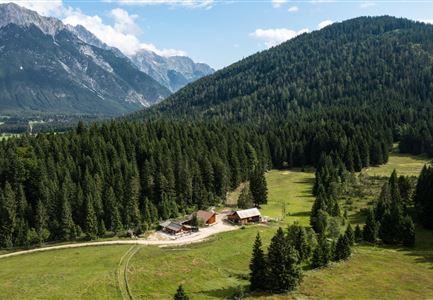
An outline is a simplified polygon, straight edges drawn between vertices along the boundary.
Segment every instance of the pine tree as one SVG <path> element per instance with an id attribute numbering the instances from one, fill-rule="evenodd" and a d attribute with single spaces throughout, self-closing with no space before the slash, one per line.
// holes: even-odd
<path id="1" fill-rule="evenodd" d="M 260 204 L 266 204 L 268 199 L 268 193 L 266 180 L 264 174 L 264 173 L 259 170 L 255 170 L 251 176 L 250 179 L 250 189 L 251 193 L 254 203 L 258 206 L 260 206 Z"/>
<path id="2" fill-rule="evenodd" d="M 433 192 L 433 166 L 424 166 L 418 179 L 415 195 L 415 205 L 417 214 L 417 218 L 424 227 L 428 229 L 433 229 Z"/>
<path id="3" fill-rule="evenodd" d="M 377 239 L 377 226 L 374 215 L 373 210 L 369 209 L 367 216 L 365 225 L 363 229 L 363 236 L 364 240 L 368 242 L 375 243 Z"/>
<path id="4" fill-rule="evenodd" d="M 76 237 L 75 230 L 75 224 L 72 217 L 72 213 L 71 208 L 69 202 L 68 195 L 65 187 L 63 187 L 61 193 L 62 195 L 61 200 L 61 204 L 60 227 L 61 231 L 60 229 L 61 234 L 60 238 L 64 240 L 68 240 L 72 239 Z"/>
<path id="5" fill-rule="evenodd" d="M 13 233 L 15 229 L 16 223 L 16 202 L 15 195 L 10 184 L 6 181 L 3 192 L 0 189 L 0 247 L 9 248 L 13 246 Z"/>
<path id="6" fill-rule="evenodd" d="M 41 244 L 45 241 L 46 241 L 50 234 L 46 226 L 47 226 L 48 217 L 45 206 L 42 202 L 43 201 L 38 201 L 36 208 L 35 227 L 39 242 L 39 244 Z"/>
<path id="7" fill-rule="evenodd" d="M 380 222 L 379 231 L 379 236 L 384 243 L 391 244 L 398 244 L 400 241 L 402 227 L 401 225 L 402 221 L 402 217 L 399 209 L 396 203 L 393 202 L 390 210 L 386 210 Z"/>
<path id="8" fill-rule="evenodd" d="M 189 298 L 184 290 L 182 285 L 179 285 L 179 286 L 173 299 L 176 300 L 188 300 Z"/>
<path id="9" fill-rule="evenodd" d="M 330 260 L 331 254 L 331 249 L 327 241 L 325 235 L 321 234 L 318 239 L 318 243 L 313 253 L 312 259 L 311 263 L 313 268 L 317 268 L 327 266 Z"/>
<path id="10" fill-rule="evenodd" d="M 98 230 L 98 223 L 97 216 L 96 216 L 91 198 L 87 198 L 86 203 L 86 215 L 85 232 L 88 238 L 91 239 L 95 239 L 97 238 Z"/>
<path id="11" fill-rule="evenodd" d="M 300 261 L 304 261 L 308 259 L 311 253 L 311 247 L 309 243 L 307 238 L 307 234 L 305 228 L 297 224 L 294 224 L 290 226 L 289 225 L 288 230 L 287 237 L 289 245 L 292 245 L 298 252 Z"/>
<path id="12" fill-rule="evenodd" d="M 130 228 L 136 228 L 140 223 L 141 219 L 138 202 L 139 195 L 140 189 L 139 180 L 136 169 L 133 175 L 129 176 L 127 183 L 125 198 L 126 204 L 125 210 L 126 208 L 126 225 Z"/>
<path id="13" fill-rule="evenodd" d="M 255 290 L 265 290 L 267 281 L 267 267 L 263 250 L 262 249 L 262 244 L 259 232 L 257 234 L 253 248 L 252 258 L 250 264 L 250 289 L 254 291 Z"/>
<path id="14" fill-rule="evenodd" d="M 339 237 L 335 247 L 335 251 L 334 256 L 335 254 L 335 260 L 338 261 L 346 259 L 351 255 L 351 252 L 350 243 L 346 235 L 340 235 L 340 237 Z"/>
<path id="15" fill-rule="evenodd" d="M 350 223 L 349 223 L 345 232 L 345 235 L 348 241 L 350 246 L 353 246 L 355 241 L 355 237 L 354 232 L 352 228 Z"/>
<path id="16" fill-rule="evenodd" d="M 240 195 L 238 199 L 237 205 L 239 208 L 246 209 L 250 208 L 254 206 L 253 201 L 253 199 L 250 191 L 248 187 L 247 186 L 243 188 Z"/>
<path id="17" fill-rule="evenodd" d="M 409 216 L 405 216 L 402 221 L 401 238 L 403 245 L 409 247 L 413 247 L 415 244 L 415 228 L 414 224 L 412 220 Z"/>
<path id="18" fill-rule="evenodd" d="M 269 287 L 271 291 L 282 292 L 290 291 L 296 288 L 302 279 L 302 273 L 299 264 L 297 251 L 292 246 L 288 245 L 286 238 L 281 227 L 272 239 L 268 250 L 269 282 Z"/>
<path id="19" fill-rule="evenodd" d="M 361 242 L 363 238 L 363 234 L 361 229 L 358 223 L 355 228 L 354 237 L 355 235 L 355 241 L 357 242 Z"/>

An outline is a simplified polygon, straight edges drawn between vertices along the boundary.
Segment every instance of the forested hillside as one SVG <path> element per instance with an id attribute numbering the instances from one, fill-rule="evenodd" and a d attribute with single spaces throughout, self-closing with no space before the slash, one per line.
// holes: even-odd
<path id="1" fill-rule="evenodd" d="M 176 118 L 246 120 L 265 121 L 296 116 L 301 112 L 316 111 L 337 106 L 350 107 L 359 110 L 372 106 L 379 112 L 392 112 L 397 120 L 400 116 L 395 113 L 404 112 L 407 117 L 413 117 L 420 108 L 431 109 L 431 102 L 433 94 L 432 83 L 433 26 L 404 19 L 386 17 L 363 17 L 332 25 L 309 34 L 304 34 L 267 51 L 256 54 L 196 82 L 183 89 L 159 105 L 144 111 L 136 117 L 148 118 L 157 116 Z"/>

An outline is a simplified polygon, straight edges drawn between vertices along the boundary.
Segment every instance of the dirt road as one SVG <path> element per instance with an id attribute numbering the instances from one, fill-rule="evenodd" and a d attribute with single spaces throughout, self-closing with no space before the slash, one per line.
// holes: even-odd
<path id="1" fill-rule="evenodd" d="M 190 235 L 186 235 L 173 240 L 151 240 L 145 239 L 125 240 L 97 241 L 93 242 L 77 243 L 46 247 L 14 252 L 6 254 L 0 255 L 0 259 L 19 255 L 54 250 L 73 248 L 93 246 L 114 245 L 145 245 L 168 246 L 184 245 L 188 244 L 201 242 L 211 236 L 220 233 L 238 229 L 240 227 L 233 226 L 222 221 L 223 216 L 218 215 L 216 224 L 212 226 L 200 229 L 199 233 L 194 233 Z"/>

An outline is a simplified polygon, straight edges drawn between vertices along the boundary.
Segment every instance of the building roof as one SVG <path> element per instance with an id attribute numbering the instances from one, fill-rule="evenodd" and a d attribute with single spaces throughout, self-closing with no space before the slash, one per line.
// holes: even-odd
<path id="1" fill-rule="evenodd" d="M 260 211 L 256 208 L 251 208 L 249 209 L 236 211 L 237 215 L 242 219 L 249 218 L 257 216 L 261 216 Z"/>
<path id="2" fill-rule="evenodd" d="M 168 229 L 174 231 L 180 231 L 182 229 L 182 225 L 178 223 L 171 222 L 168 226 L 165 227 Z"/>
<path id="3" fill-rule="evenodd" d="M 197 218 L 202 220 L 206 222 L 214 215 L 215 215 L 215 212 L 211 212 L 200 210 L 195 214 L 197 214 Z"/>
<path id="4" fill-rule="evenodd" d="M 171 220 L 167 220 L 158 224 L 162 227 L 166 227 L 169 226 L 172 221 Z"/>

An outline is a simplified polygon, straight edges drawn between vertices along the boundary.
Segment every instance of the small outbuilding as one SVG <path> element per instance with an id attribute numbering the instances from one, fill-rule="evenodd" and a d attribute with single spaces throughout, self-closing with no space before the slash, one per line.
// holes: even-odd
<path id="1" fill-rule="evenodd" d="M 229 216 L 228 214 L 228 220 L 234 223 L 239 224 L 243 224 L 241 225 L 252 223 L 257 223 L 261 221 L 261 216 L 260 211 L 256 208 L 252 208 L 248 209 L 242 210 L 232 212 Z"/>
<path id="2" fill-rule="evenodd" d="M 197 215 L 197 219 L 202 220 L 204 224 L 209 225 L 215 224 L 216 222 L 216 213 L 202 210 L 198 210 L 196 214 Z"/>
<path id="3" fill-rule="evenodd" d="M 162 231 L 172 235 L 175 235 L 180 234 L 187 231 L 190 231 L 189 228 L 185 227 L 182 223 L 168 220 L 166 221 L 159 224 L 159 225 Z"/>

